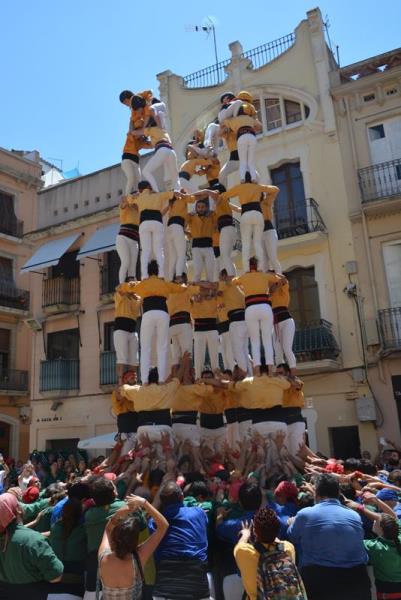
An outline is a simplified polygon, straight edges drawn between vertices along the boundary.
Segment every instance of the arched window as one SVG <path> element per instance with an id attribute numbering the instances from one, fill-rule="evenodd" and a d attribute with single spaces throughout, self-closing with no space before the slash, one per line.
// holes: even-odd
<path id="1" fill-rule="evenodd" d="M 313 266 L 308 268 L 296 268 L 286 273 L 285 274 L 289 282 L 291 292 L 290 311 L 296 323 L 297 327 L 304 327 L 320 320 L 320 308 L 318 290 L 318 285 L 315 279 L 315 271 Z"/>

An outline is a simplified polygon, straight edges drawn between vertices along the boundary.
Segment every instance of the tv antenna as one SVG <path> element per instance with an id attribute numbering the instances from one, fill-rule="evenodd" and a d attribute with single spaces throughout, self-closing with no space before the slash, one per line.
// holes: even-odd
<path id="1" fill-rule="evenodd" d="M 217 44 L 216 35 L 216 30 L 217 20 L 213 16 L 208 16 L 203 19 L 202 25 L 187 25 L 185 28 L 187 32 L 205 32 L 208 38 L 212 33 L 214 47 L 215 61 L 218 79 L 219 79 L 219 75 L 217 67 L 219 61 L 218 60 Z"/>

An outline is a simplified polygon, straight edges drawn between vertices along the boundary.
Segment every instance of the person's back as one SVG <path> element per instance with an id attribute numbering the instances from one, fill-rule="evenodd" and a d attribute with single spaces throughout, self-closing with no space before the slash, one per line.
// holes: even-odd
<path id="1" fill-rule="evenodd" d="M 390 515 L 382 514 L 374 524 L 373 531 L 379 536 L 374 539 L 365 540 L 364 544 L 369 556 L 369 562 L 373 570 L 378 597 L 389 598 L 401 598 L 401 538 L 399 525 L 399 521 Z"/>
<path id="2" fill-rule="evenodd" d="M 351 510 L 342 506 L 339 500 L 339 481 L 333 474 L 321 474 L 316 479 L 316 505 L 300 510 L 287 531 L 289 540 L 299 547 L 301 556 L 300 565 L 301 571 L 307 590 L 309 600 L 339 600 L 370 600 L 370 584 L 366 568 L 367 556 L 363 543 L 364 532 L 360 516 Z"/>
<path id="3" fill-rule="evenodd" d="M 0 495 L 0 600 L 20 600 L 25 597 L 34 600 L 45 600 L 49 591 L 49 583 L 55 583 L 60 580 L 63 570 L 63 566 L 45 539 L 41 534 L 23 526 L 21 522 L 22 512 L 14 495 L 7 493 Z"/>
<path id="4" fill-rule="evenodd" d="M 155 598 L 167 598 L 172 599 L 191 598 L 195 600 L 209 597 L 209 590 L 207 576 L 207 562 L 208 540 L 207 536 L 208 524 L 207 516 L 201 508 L 184 506 L 182 492 L 177 484 L 170 482 L 164 485 L 160 493 L 162 512 L 170 525 L 166 535 L 156 553 L 156 581 L 153 594 Z M 153 529 L 153 525 L 151 521 L 148 528 Z"/>

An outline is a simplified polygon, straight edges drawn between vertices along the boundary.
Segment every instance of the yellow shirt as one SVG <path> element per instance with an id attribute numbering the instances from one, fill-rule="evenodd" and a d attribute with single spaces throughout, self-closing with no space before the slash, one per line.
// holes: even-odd
<path id="1" fill-rule="evenodd" d="M 191 312 L 191 299 L 193 295 L 198 294 L 200 290 L 199 286 L 187 286 L 185 293 L 174 293 L 169 295 L 167 302 L 168 311 L 171 316 L 179 312 Z"/>
<path id="2" fill-rule="evenodd" d="M 130 206 L 129 205 L 124 208 L 120 207 L 119 211 L 120 221 L 121 225 L 127 224 L 138 225 L 139 223 L 139 217 L 138 210 L 136 210 Z"/>
<path id="3" fill-rule="evenodd" d="M 220 162 L 217 158 L 213 158 L 211 159 L 205 159 L 207 163 L 207 164 L 200 169 L 200 174 L 204 173 L 206 176 L 208 181 L 211 181 L 215 179 L 218 179 L 221 167 Z"/>
<path id="4" fill-rule="evenodd" d="M 145 148 L 152 148 L 151 142 L 144 137 L 137 137 L 131 134 L 133 133 L 128 133 L 127 135 L 125 144 L 123 149 L 123 153 L 127 153 L 135 155 L 138 155 L 140 149 Z M 139 123 L 139 127 L 141 127 L 142 123 Z"/>
<path id="5" fill-rule="evenodd" d="M 199 412 L 207 414 L 221 414 L 223 413 L 227 403 L 227 394 L 225 390 L 211 387 L 213 386 L 205 386 L 212 389 L 211 391 L 203 396 L 200 401 L 199 406 Z"/>
<path id="6" fill-rule="evenodd" d="M 220 281 L 219 284 L 218 291 L 222 292 L 222 296 L 219 297 L 224 305 L 228 312 L 245 308 L 245 298 L 243 292 L 234 284 L 228 281 L 226 282 Z"/>
<path id="7" fill-rule="evenodd" d="M 240 128 L 245 127 L 249 127 L 253 129 L 257 123 L 257 119 L 248 115 L 237 115 L 239 116 L 229 118 L 223 121 L 223 126 L 227 127 L 236 133 L 237 133 Z"/>
<path id="8" fill-rule="evenodd" d="M 155 276 L 150 276 L 150 277 L 139 282 L 130 282 L 134 292 L 143 298 L 147 298 L 153 296 L 158 296 L 167 298 L 170 294 L 183 293 L 187 292 L 187 287 L 163 279 Z"/>
<path id="9" fill-rule="evenodd" d="M 279 280 L 279 277 L 273 273 L 266 273 L 258 271 L 253 271 L 251 272 L 247 272 L 240 276 L 232 279 L 232 283 L 239 286 L 243 289 L 245 297 L 257 295 L 269 295 L 269 286 Z"/>
<path id="10" fill-rule="evenodd" d="M 274 201 L 276 197 L 279 192 L 279 188 L 275 186 L 264 186 L 270 189 L 266 193 L 265 198 L 261 202 L 261 207 L 263 216 L 265 221 L 270 220 L 268 221 L 273 221 L 273 209 Z"/>
<path id="11" fill-rule="evenodd" d="M 195 173 L 198 167 L 202 167 L 207 166 L 210 161 L 208 159 L 198 158 L 195 158 L 187 160 L 181 165 L 180 170 L 180 172 L 185 172 L 192 177 Z"/>
<path id="12" fill-rule="evenodd" d="M 200 383 L 201 384 L 180 385 L 174 396 L 172 404 L 172 411 L 198 411 L 200 402 L 202 397 L 211 394 L 213 391 L 213 387 Z"/>
<path id="13" fill-rule="evenodd" d="M 228 215 L 232 216 L 232 210 L 228 198 L 224 198 L 221 194 L 217 201 L 216 205 L 215 212 L 217 219 L 222 216 Z"/>
<path id="14" fill-rule="evenodd" d="M 171 140 L 168 134 L 165 130 L 158 127 L 146 127 L 144 130 L 145 135 L 149 137 L 153 146 L 154 146 L 159 142 L 165 142 L 171 145 Z"/>
<path id="15" fill-rule="evenodd" d="M 298 389 L 292 385 L 284 392 L 283 401 L 283 407 L 288 408 L 296 407 L 297 408 L 305 408 L 305 402 L 303 390 L 303 386 L 304 386 L 303 382 L 299 382 L 302 384 L 300 389 Z"/>
<path id="16" fill-rule="evenodd" d="M 137 206 L 140 214 L 145 210 L 153 210 L 161 212 L 164 208 L 166 203 L 174 197 L 174 191 L 166 192 L 158 192 L 154 193 L 147 189 L 145 189 L 138 195 L 132 198 Z"/>
<path id="17" fill-rule="evenodd" d="M 187 220 L 192 239 L 203 238 L 212 238 L 214 232 L 216 228 L 216 216 L 214 212 L 210 212 L 205 216 L 200 216 L 196 214 L 189 214 Z"/>
<path id="18" fill-rule="evenodd" d="M 240 393 L 239 403 L 242 408 L 266 409 L 283 404 L 283 391 L 289 389 L 290 385 L 289 381 L 283 377 L 270 377 L 263 375 L 259 377 L 248 377 L 238 382 L 236 382 L 234 388 L 231 385 L 229 389 L 234 389 Z"/>
<path id="19" fill-rule="evenodd" d="M 238 197 L 241 205 L 246 204 L 253 202 L 260 202 L 260 198 L 262 193 L 268 193 L 269 189 L 272 186 L 257 184 L 259 183 L 241 183 L 231 188 L 219 196 L 221 197 L 219 198 L 228 199 L 235 197 Z"/>
<path id="20" fill-rule="evenodd" d="M 272 308 L 281 307 L 288 307 L 290 302 L 290 297 L 289 284 L 287 280 L 283 285 L 279 287 L 274 291 L 272 292 L 271 297 Z"/>
<path id="21" fill-rule="evenodd" d="M 144 386 L 136 385 L 132 386 L 126 385 L 121 386 L 120 391 L 121 395 L 133 403 L 136 412 L 146 411 L 161 410 L 171 408 L 174 397 L 180 384 L 178 379 L 173 379 L 171 382 L 163 384 L 152 384 Z"/>
<path id="22" fill-rule="evenodd" d="M 234 549 L 234 556 L 241 573 L 242 581 L 249 600 L 257 600 L 257 574 L 259 558 L 260 554 L 254 547 L 252 544 L 239 541 Z M 291 560 L 295 563 L 295 548 L 290 542 L 277 540 L 274 541 L 282 543 L 285 552 L 290 556 Z M 262 544 L 267 548 L 270 546 L 267 544 Z"/>
<path id="23" fill-rule="evenodd" d="M 181 217 L 186 222 L 188 218 L 188 214 L 187 205 L 193 202 L 193 196 L 189 196 L 185 198 L 175 198 L 170 205 L 168 215 L 170 219 L 174 217 Z"/>
<path id="24" fill-rule="evenodd" d="M 118 399 L 115 391 L 113 391 L 112 394 L 112 410 L 115 416 L 117 416 L 121 414 L 129 412 L 133 412 L 133 407 L 132 402 L 128 401 L 125 397 L 120 400 Z"/>
<path id="25" fill-rule="evenodd" d="M 229 320 L 228 316 L 228 312 L 225 306 L 220 304 L 218 304 L 217 311 L 218 322 L 221 323 L 225 322 Z"/>
<path id="26" fill-rule="evenodd" d="M 139 317 L 140 311 L 141 302 L 135 298 L 131 297 L 125 294 L 118 291 L 114 294 L 115 312 L 115 318 L 122 317 L 136 320 Z M 129 287 L 125 290 L 128 291 Z M 124 286 L 127 284 L 121 284 Z M 124 288 L 121 289 L 124 291 Z"/>
<path id="27" fill-rule="evenodd" d="M 216 319 L 217 311 L 217 297 L 202 297 L 202 300 L 193 302 L 191 306 L 191 316 L 195 319 L 202 319 L 209 318 Z"/>
<path id="28" fill-rule="evenodd" d="M 214 231 L 212 237 L 212 244 L 213 248 L 219 248 L 220 235 L 219 231 Z"/>
<path id="29" fill-rule="evenodd" d="M 234 131 L 230 130 L 225 131 L 222 127 L 220 131 L 221 136 L 224 140 L 227 148 L 230 153 L 237 150 L 237 139 L 236 134 Z"/>

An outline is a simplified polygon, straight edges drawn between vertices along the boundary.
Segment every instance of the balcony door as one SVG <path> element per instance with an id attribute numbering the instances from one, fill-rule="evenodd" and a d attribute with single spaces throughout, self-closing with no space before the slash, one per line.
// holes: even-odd
<path id="1" fill-rule="evenodd" d="M 294 235 L 294 229 L 297 230 L 296 234 L 304 233 L 308 233 L 308 223 L 303 180 L 299 162 L 290 162 L 282 165 L 278 168 L 271 170 L 271 179 L 273 184 L 280 188 L 280 192 L 276 200 L 275 209 L 276 227 L 280 237 L 286 237 Z"/>
<path id="2" fill-rule="evenodd" d="M 65 253 L 60 259 L 57 265 L 50 267 L 49 272 L 49 277 L 52 278 L 63 277 L 67 279 L 71 279 L 79 277 L 80 271 L 80 264 L 79 260 L 76 260 L 78 252 L 78 249 L 77 251 Z"/>
<path id="3" fill-rule="evenodd" d="M 308 268 L 297 268 L 287 272 L 285 274 L 289 282 L 291 292 L 290 311 L 298 327 L 305 327 L 306 325 L 317 324 L 320 319 L 320 308 L 318 290 L 318 285 L 315 279 L 315 272 L 313 267 Z"/>
<path id="4" fill-rule="evenodd" d="M 387 244 L 383 246 L 383 256 L 388 287 L 390 303 L 391 308 L 401 307 L 401 243 L 396 243 L 394 244 Z"/>
<path id="5" fill-rule="evenodd" d="M 374 170 L 374 182 L 376 197 L 382 197 L 391 196 L 397 193 L 401 193 L 401 117 L 396 117 L 368 127 L 368 138 L 372 165 L 382 165 Z M 391 163 L 385 165 L 382 163 Z"/>
<path id="6" fill-rule="evenodd" d="M 0 374 L 4 370 L 8 369 L 10 365 L 10 330 L 1 328 L 0 331 Z"/>
<path id="7" fill-rule="evenodd" d="M 15 214 L 14 205 L 14 200 L 13 196 L 2 191 L 0 191 L 0 231 L 3 233 L 14 236 L 17 232 L 17 219 Z"/>
<path id="8" fill-rule="evenodd" d="M 47 336 L 47 360 L 70 359 L 79 359 L 79 333 L 78 329 L 72 329 L 50 333 Z"/>

